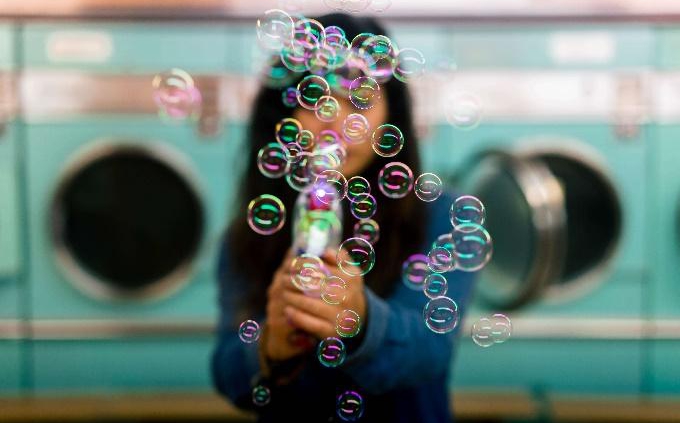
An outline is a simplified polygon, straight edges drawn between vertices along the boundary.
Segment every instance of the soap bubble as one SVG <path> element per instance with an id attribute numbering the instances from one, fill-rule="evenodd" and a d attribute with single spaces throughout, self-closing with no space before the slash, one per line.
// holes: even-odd
<path id="1" fill-rule="evenodd" d="M 482 225 L 484 224 L 486 215 L 485 208 L 482 202 L 476 197 L 468 195 L 464 195 L 457 198 L 452 204 L 450 210 L 450 218 L 451 222 L 454 227 L 459 225 L 468 223 Z"/>
<path id="2" fill-rule="evenodd" d="M 454 300 L 444 296 L 440 296 L 432 299 L 425 305 L 423 312 L 423 316 L 426 326 L 433 332 L 441 334 L 450 332 L 454 330 L 458 324 L 459 320 L 459 315 L 458 306 Z"/>
<path id="3" fill-rule="evenodd" d="M 352 202 L 351 201 L 350 210 L 353 216 L 358 219 L 370 219 L 376 213 L 377 209 L 377 203 L 375 199 L 371 194 L 367 194 L 356 200 Z"/>
<path id="4" fill-rule="evenodd" d="M 368 120 L 361 114 L 357 113 L 354 113 L 347 115 L 343 122 L 343 138 L 350 144 L 358 144 L 366 141 L 370 128 Z"/>
<path id="5" fill-rule="evenodd" d="M 246 320 L 240 324 L 238 332 L 239 338 L 245 343 L 252 343 L 257 342 L 259 338 L 261 333 L 261 329 L 259 324 L 253 320 Z"/>
<path id="6" fill-rule="evenodd" d="M 418 291 L 423 291 L 426 277 L 431 273 L 428 264 L 428 257 L 423 254 L 413 254 L 406 259 L 402 265 L 402 282 L 410 289 Z"/>
<path id="7" fill-rule="evenodd" d="M 403 147 L 404 143 L 404 136 L 399 128 L 390 124 L 382 124 L 372 133 L 372 146 L 374 151 L 379 155 L 383 157 L 392 157 L 399 153 Z"/>
<path id="8" fill-rule="evenodd" d="M 289 14 L 282 10 L 274 9 L 266 11 L 263 16 L 258 19 L 256 25 L 257 34 L 259 45 L 263 48 L 269 50 L 279 50 L 291 41 L 293 37 L 293 21 Z"/>
<path id="9" fill-rule="evenodd" d="M 509 318 L 505 315 L 501 313 L 497 313 L 492 316 L 491 321 L 493 325 L 492 332 L 492 336 L 495 343 L 502 343 L 506 341 L 511 337 L 512 331 L 512 324 Z"/>
<path id="10" fill-rule="evenodd" d="M 290 163 L 289 169 L 286 175 L 286 181 L 290 187 L 297 191 L 303 191 L 311 182 L 311 173 L 308 167 L 311 155 L 307 152 L 303 152 L 298 155 L 300 158 L 295 161 Z"/>
<path id="11" fill-rule="evenodd" d="M 406 164 L 399 162 L 391 162 L 384 166 L 379 173 L 379 188 L 386 197 L 397 199 L 396 198 L 404 198 L 413 187 L 413 174 L 411 170 Z"/>
<path id="12" fill-rule="evenodd" d="M 422 76 L 425 68 L 425 60 L 421 52 L 412 48 L 405 48 L 400 51 L 396 60 L 396 65 L 393 74 L 395 78 L 402 82 L 407 83 L 412 81 Z"/>
<path id="13" fill-rule="evenodd" d="M 469 93 L 454 93 L 447 98 L 445 102 L 445 115 L 448 122 L 455 127 L 462 130 L 471 130 L 478 126 L 481 120 L 483 111 L 480 100 L 475 96 Z"/>
<path id="14" fill-rule="evenodd" d="M 190 117 L 195 117 L 200 110 L 201 98 L 200 92 L 195 85 L 192 77 L 185 71 L 177 68 L 173 68 L 168 71 L 155 75 L 152 81 L 153 97 L 155 104 L 159 107 L 159 111 L 162 117 L 174 120 L 180 120 Z"/>
<path id="15" fill-rule="evenodd" d="M 438 176 L 432 173 L 423 173 L 415 180 L 414 191 L 415 195 L 421 200 L 427 202 L 432 202 L 439 198 L 443 190 L 442 181 Z"/>
<path id="16" fill-rule="evenodd" d="M 326 367 L 333 368 L 342 364 L 346 357 L 346 349 L 344 344 L 341 339 L 334 337 L 328 337 L 320 342 L 317 349 L 317 356 L 321 364 Z"/>
<path id="17" fill-rule="evenodd" d="M 253 388 L 252 393 L 252 399 L 253 403 L 257 406 L 263 406 L 268 404 L 271 399 L 271 395 L 270 391 L 266 386 L 262 385 L 258 385 Z"/>
<path id="18" fill-rule="evenodd" d="M 308 75 L 301 80 L 297 87 L 298 93 L 298 103 L 304 108 L 310 110 L 314 110 L 318 100 L 322 97 L 330 95 L 330 88 L 327 81 L 323 77 L 316 75 Z"/>
<path id="19" fill-rule="evenodd" d="M 296 119 L 292 118 L 284 118 L 276 124 L 275 129 L 275 134 L 276 140 L 284 146 L 290 143 L 297 142 L 299 138 L 300 133 L 302 130 L 302 126 L 300 122 Z"/>
<path id="20" fill-rule="evenodd" d="M 313 151 L 316 145 L 315 137 L 313 133 L 309 130 L 303 129 L 299 135 L 298 143 L 302 148 L 305 151 L 309 152 Z"/>
<path id="21" fill-rule="evenodd" d="M 348 189 L 347 194 L 348 199 L 352 202 L 356 201 L 370 194 L 371 190 L 369 182 L 364 178 L 360 176 L 354 176 L 348 180 L 347 185 Z"/>
<path id="22" fill-rule="evenodd" d="M 361 321 L 360 317 L 357 313 L 352 310 L 346 309 L 337 314 L 336 319 L 336 324 L 335 328 L 338 335 L 344 338 L 354 337 L 359 333 L 361 325 Z"/>
<path id="23" fill-rule="evenodd" d="M 263 194 L 250 201 L 247 212 L 247 220 L 250 227 L 259 234 L 264 235 L 270 235 L 276 232 L 282 228 L 285 222 L 286 216 L 286 212 L 285 207 L 281 201 L 275 196 L 268 194 Z"/>
<path id="24" fill-rule="evenodd" d="M 360 394 L 354 391 L 346 391 L 338 396 L 336 403 L 336 413 L 340 419 L 344 421 L 353 422 L 358 420 L 363 416 L 364 406 L 363 399 Z"/>
<path id="25" fill-rule="evenodd" d="M 471 332 L 472 336 L 472 340 L 478 345 L 485 348 L 492 346 L 494 343 L 494 339 L 492 334 L 493 330 L 493 325 L 489 318 L 483 317 L 476 321 L 472 326 Z"/>
<path id="26" fill-rule="evenodd" d="M 379 83 L 384 83 L 388 82 L 392 75 L 397 60 L 398 50 L 397 46 L 386 35 L 372 35 L 364 40 L 359 48 L 359 54 L 367 63 L 367 74 Z"/>
<path id="27" fill-rule="evenodd" d="M 257 165 L 259 170 L 265 177 L 272 178 L 279 178 L 283 176 L 287 173 L 289 164 L 286 150 L 281 144 L 272 142 L 261 148 L 258 153 L 257 158 Z"/>
<path id="28" fill-rule="evenodd" d="M 373 245 L 378 241 L 380 233 L 378 223 L 371 219 L 364 219 L 355 223 L 354 228 L 354 235 L 355 237 L 364 239 Z"/>
<path id="29" fill-rule="evenodd" d="M 285 106 L 290 108 L 294 108 L 298 105 L 297 96 L 297 89 L 294 87 L 288 87 L 286 90 L 282 91 L 282 101 Z"/>
<path id="30" fill-rule="evenodd" d="M 323 281 L 321 285 L 321 297 L 324 302 L 333 305 L 339 305 L 343 303 L 346 298 L 346 282 L 338 276 L 328 276 Z"/>
<path id="31" fill-rule="evenodd" d="M 361 76 L 352 81 L 349 87 L 349 98 L 352 104 L 359 109 L 363 110 L 372 108 L 381 97 L 380 86 L 373 77 Z"/>
<path id="32" fill-rule="evenodd" d="M 454 269 L 455 265 L 455 258 L 453 253 L 448 249 L 444 247 L 437 246 L 431 249 L 428 255 L 428 266 L 433 272 L 440 273 L 448 272 Z"/>
<path id="33" fill-rule="evenodd" d="M 321 289 L 323 281 L 327 275 L 328 272 L 320 258 L 314 255 L 305 253 L 294 258 L 290 267 L 290 274 L 293 285 L 301 291 L 316 291 Z"/>
<path id="34" fill-rule="evenodd" d="M 297 162 L 303 158 L 304 151 L 298 142 L 288 143 L 285 147 L 283 147 L 286 159 L 288 163 L 293 163 Z"/>
<path id="35" fill-rule="evenodd" d="M 334 202 L 342 200 L 345 196 L 347 192 L 347 182 L 343 174 L 337 170 L 329 169 L 321 172 L 316 178 L 314 184 L 314 194 L 318 200 L 325 204 L 330 204 Z"/>
<path id="36" fill-rule="evenodd" d="M 340 112 L 340 106 L 338 102 L 334 97 L 330 96 L 321 96 L 317 101 L 314 107 L 316 116 L 320 121 L 325 122 L 331 122 L 337 119 Z"/>
<path id="37" fill-rule="evenodd" d="M 424 284 L 424 292 L 427 297 L 431 299 L 441 296 L 445 296 L 448 289 L 448 283 L 446 278 L 442 274 L 438 273 L 433 273 L 428 275 L 425 279 Z"/>
<path id="38" fill-rule="evenodd" d="M 345 240 L 340 246 L 336 259 L 341 270 L 346 274 L 350 276 L 358 276 L 367 274 L 373 268 L 375 261 L 375 253 L 371 244 L 367 240 L 360 238 L 355 237 Z"/>
<path id="39" fill-rule="evenodd" d="M 470 272 L 476 271 L 484 267 L 491 258 L 493 250 L 492 240 L 485 228 L 480 225 L 469 223 L 456 226 L 452 233 L 455 259 L 457 268 L 463 271 Z"/>

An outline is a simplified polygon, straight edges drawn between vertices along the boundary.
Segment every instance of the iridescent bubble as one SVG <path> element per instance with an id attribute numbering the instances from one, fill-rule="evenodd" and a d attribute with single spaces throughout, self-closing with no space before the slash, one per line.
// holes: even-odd
<path id="1" fill-rule="evenodd" d="M 359 49 L 359 53 L 367 63 L 367 74 L 379 83 L 386 83 L 391 78 L 396 62 L 398 51 L 397 46 L 387 37 L 383 35 L 373 35 L 363 41 Z"/>
<path id="2" fill-rule="evenodd" d="M 339 395 L 336 401 L 336 413 L 339 418 L 344 421 L 353 422 L 358 420 L 362 417 L 364 410 L 364 404 L 363 399 L 360 394 L 354 391 L 346 391 Z"/>
<path id="3" fill-rule="evenodd" d="M 375 34 L 365 32 L 367 33 L 361 33 L 355 36 L 351 42 L 350 46 L 352 50 L 358 51 L 366 40 L 374 36 Z"/>
<path id="4" fill-rule="evenodd" d="M 308 70 L 308 54 L 305 48 L 297 43 L 293 43 L 282 48 L 280 52 L 280 63 L 288 70 L 297 73 Z M 296 93 L 299 99 L 299 92 Z"/>
<path id="5" fill-rule="evenodd" d="M 286 175 L 286 181 L 290 187 L 297 191 L 303 191 L 312 181 L 312 176 L 308 166 L 311 156 L 311 154 L 307 152 L 303 152 L 298 155 L 299 159 L 290 163 L 289 169 Z"/>
<path id="6" fill-rule="evenodd" d="M 456 226 L 452 232 L 452 236 L 454 247 L 454 252 L 456 264 L 456 268 L 468 272 L 477 271 L 485 266 L 491 258 L 493 250 L 492 240 L 485 228 L 480 225 L 469 223 Z"/>
<path id="7" fill-rule="evenodd" d="M 433 243 L 430 249 L 434 249 L 440 247 L 445 248 L 453 254 L 454 250 L 453 239 L 451 233 L 446 233 L 437 237 L 437 238 Z"/>
<path id="8" fill-rule="evenodd" d="M 372 139 L 372 146 L 374 151 L 379 155 L 383 157 L 390 157 L 394 156 L 400 152 L 404 144 L 404 136 L 399 128 L 390 124 L 382 124 L 373 132 Z"/>
<path id="9" fill-rule="evenodd" d="M 349 87 L 349 98 L 352 104 L 359 109 L 365 110 L 374 107 L 377 102 L 381 97 L 380 87 L 378 83 L 375 79 L 367 76 L 361 76 L 352 81 Z"/>
<path id="10" fill-rule="evenodd" d="M 428 257 L 423 254 L 413 254 L 406 259 L 402 265 L 402 282 L 410 289 L 418 291 L 423 291 L 426 277 L 431 273 L 428 264 Z"/>
<path id="11" fill-rule="evenodd" d="M 257 164 L 258 168 L 263 175 L 269 178 L 279 178 L 283 176 L 287 173 L 289 165 L 286 150 L 281 144 L 273 142 L 261 148 L 258 153 L 257 160 Z"/>
<path id="12" fill-rule="evenodd" d="M 292 118 L 284 118 L 276 124 L 275 129 L 275 134 L 276 140 L 280 143 L 285 146 L 290 143 L 297 142 L 299 138 L 300 133 L 302 130 L 302 126 L 300 122 L 296 119 Z"/>
<path id="13" fill-rule="evenodd" d="M 340 245 L 336 259 L 341 270 L 346 274 L 350 276 L 358 276 L 367 274 L 373 267 L 375 263 L 375 253 L 371 244 L 367 241 L 361 238 L 354 237 L 346 240 Z"/>
<path id="14" fill-rule="evenodd" d="M 506 341 L 511 337 L 512 331 L 512 324 L 509 318 L 505 314 L 497 313 L 492 316 L 491 320 L 493 325 L 492 330 L 492 335 L 494 343 L 502 343 Z"/>
<path id="15" fill-rule="evenodd" d="M 399 162 L 390 162 L 383 167 L 379 173 L 379 188 L 383 194 L 387 197 L 396 199 L 405 197 L 413 187 L 413 174 L 411 170 L 406 164 Z"/>
<path id="16" fill-rule="evenodd" d="M 260 325 L 256 321 L 252 320 L 246 320 L 240 324 L 238 332 L 239 337 L 243 343 L 252 343 L 257 342 L 260 336 L 261 332 Z"/>
<path id="17" fill-rule="evenodd" d="M 270 389 L 263 385 L 258 385 L 253 388 L 252 393 L 252 399 L 253 403 L 257 406 L 262 406 L 266 405 L 270 402 L 271 398 L 271 394 Z"/>
<path id="18" fill-rule="evenodd" d="M 458 306 L 454 300 L 444 296 L 440 296 L 432 299 L 425 305 L 423 312 L 423 316 L 426 326 L 433 332 L 441 334 L 450 332 L 454 330 L 458 324 L 459 320 L 459 315 Z"/>
<path id="19" fill-rule="evenodd" d="M 428 257 L 428 266 L 433 272 L 440 273 L 448 272 L 453 270 L 455 266 L 455 261 L 454 254 L 448 249 L 444 247 L 435 247 L 430 250 Z"/>
<path id="20" fill-rule="evenodd" d="M 304 152 L 301 146 L 296 142 L 292 142 L 283 147 L 285 153 L 286 159 L 289 163 L 294 163 L 302 159 L 303 155 L 301 154 Z"/>
<path id="21" fill-rule="evenodd" d="M 336 120 L 340 113 L 340 105 L 335 97 L 329 96 L 321 96 L 317 101 L 314 107 L 316 116 L 320 121 L 325 122 L 331 122 Z"/>
<path id="22" fill-rule="evenodd" d="M 407 48 L 400 50 L 396 60 L 396 65 L 393 72 L 393 76 L 401 82 L 407 83 L 419 78 L 423 75 L 425 67 L 425 60 L 421 52 L 412 48 Z"/>
<path id="23" fill-rule="evenodd" d="M 321 297 L 324 302 L 333 305 L 340 305 L 346 300 L 346 290 L 347 286 L 345 281 L 339 277 L 335 276 L 328 276 L 323 281 L 321 287 Z"/>
<path id="24" fill-rule="evenodd" d="M 316 177 L 324 172 L 328 170 L 335 170 L 339 168 L 342 163 L 340 156 L 334 147 L 333 149 L 317 150 L 309 157 L 308 169 L 311 176 Z M 338 147 L 338 149 L 342 147 Z"/>
<path id="25" fill-rule="evenodd" d="M 335 328 L 338 335 L 344 338 L 354 337 L 359 333 L 361 326 L 361 320 L 359 315 L 352 310 L 346 309 L 337 314 L 336 319 L 336 324 Z"/>
<path id="26" fill-rule="evenodd" d="M 470 130 L 478 126 L 482 118 L 483 110 L 480 100 L 475 96 L 469 93 L 454 93 L 446 99 L 444 106 L 445 110 L 445 115 L 448 122 L 455 127 L 462 130 Z"/>
<path id="27" fill-rule="evenodd" d="M 431 299 L 442 296 L 446 295 L 448 288 L 448 283 L 446 278 L 442 274 L 438 273 L 433 273 L 428 275 L 425 279 L 424 284 L 424 292 L 427 297 Z"/>
<path id="28" fill-rule="evenodd" d="M 333 70 L 328 72 L 325 76 L 334 93 L 341 97 L 348 98 L 350 94 L 350 86 L 355 79 L 361 76 L 365 76 L 367 69 L 366 61 L 355 52 L 357 51 L 347 50 L 338 59 L 338 64 Z"/>
<path id="29" fill-rule="evenodd" d="M 324 28 L 324 32 L 326 37 L 326 42 L 328 45 L 329 41 L 329 37 L 345 38 L 346 40 L 346 34 L 344 30 L 340 27 L 338 26 L 328 26 Z"/>
<path id="30" fill-rule="evenodd" d="M 306 65 L 311 73 L 322 76 L 337 66 L 336 64 L 342 60 L 337 57 L 338 53 L 335 49 L 327 45 L 323 44 L 316 47 L 306 56 Z"/>
<path id="31" fill-rule="evenodd" d="M 347 115 L 343 122 L 342 132 L 344 140 L 351 144 L 358 144 L 366 141 L 370 127 L 368 120 L 361 114 L 357 113 L 354 113 Z"/>
<path id="32" fill-rule="evenodd" d="M 476 197 L 468 195 L 464 195 L 457 198 L 452 204 L 450 210 L 450 218 L 451 222 L 454 227 L 463 224 L 472 223 L 480 225 L 483 225 L 486 217 L 485 208 L 482 202 Z"/>
<path id="33" fill-rule="evenodd" d="M 359 221 L 355 223 L 354 228 L 354 235 L 355 237 L 364 239 L 373 245 L 378 241 L 380 233 L 378 223 L 371 219 L 365 219 Z"/>
<path id="34" fill-rule="evenodd" d="M 313 151 L 316 145 L 315 136 L 311 131 L 303 129 L 300 133 L 298 143 L 302 148 L 305 151 L 309 152 Z"/>
<path id="35" fill-rule="evenodd" d="M 325 204 L 330 204 L 334 202 L 342 200 L 345 196 L 347 192 L 347 182 L 343 174 L 336 170 L 329 169 L 322 172 L 316 177 L 314 184 L 314 194 L 318 200 Z"/>
<path id="36" fill-rule="evenodd" d="M 385 12 L 391 5 L 392 4 L 392 0 L 372 0 L 372 1 L 370 6 L 373 12 L 380 13 Z"/>
<path id="37" fill-rule="evenodd" d="M 294 27 L 292 19 L 289 14 L 282 10 L 276 9 L 272 9 L 266 11 L 262 17 L 257 20 L 256 26 L 259 45 L 263 48 L 269 50 L 279 50 L 290 42 L 293 37 L 293 29 Z"/>
<path id="38" fill-rule="evenodd" d="M 472 326 L 471 333 L 473 342 L 479 346 L 485 348 L 492 346 L 494 344 L 493 329 L 493 325 L 489 318 L 483 317 L 476 321 Z"/>
<path id="39" fill-rule="evenodd" d="M 415 195 L 421 200 L 427 202 L 431 202 L 439 198 L 443 191 L 443 187 L 441 179 L 436 175 L 432 173 L 423 173 L 416 179 L 414 189 Z"/>
<path id="40" fill-rule="evenodd" d="M 316 75 L 308 75 L 300 81 L 297 87 L 298 93 L 298 103 L 304 108 L 310 110 L 314 110 L 318 100 L 322 97 L 330 95 L 330 88 L 327 82 L 323 77 Z"/>
<path id="41" fill-rule="evenodd" d="M 286 216 L 286 212 L 284 204 L 275 196 L 268 194 L 263 194 L 250 201 L 248 205 L 247 216 L 247 220 L 250 227 L 259 234 L 264 235 L 270 235 L 276 232 L 282 228 L 285 222 Z"/>
<path id="42" fill-rule="evenodd" d="M 324 265 L 322 260 L 317 256 L 309 254 L 303 254 L 294 258 L 290 267 L 290 274 L 293 285 L 301 291 L 316 291 L 321 289 L 323 281 L 327 274 L 327 270 Z"/>
<path id="43" fill-rule="evenodd" d="M 364 178 L 360 176 L 354 176 L 348 180 L 347 185 L 348 188 L 347 193 L 347 198 L 351 201 L 349 202 L 354 202 L 370 194 L 371 188 L 369 182 Z"/>
<path id="44" fill-rule="evenodd" d="M 317 349 L 317 355 L 320 363 L 326 367 L 333 368 L 342 364 L 346 357 L 346 349 L 344 344 L 341 339 L 334 337 L 328 337 L 320 342 Z"/>
<path id="45" fill-rule="evenodd" d="M 369 219 L 374 216 L 377 210 L 377 203 L 375 199 L 372 194 L 367 194 L 356 200 L 351 202 L 350 209 L 353 216 L 358 219 Z"/>
<path id="46" fill-rule="evenodd" d="M 185 71 L 174 67 L 173 69 L 156 75 L 152 80 L 153 96 L 154 101 L 159 108 L 159 112 L 162 117 L 171 120 L 180 120 L 190 117 L 196 117 L 198 111 L 200 110 L 201 98 L 200 92 L 194 84 L 193 78 Z"/>
<path id="47" fill-rule="evenodd" d="M 307 48 L 312 48 L 323 44 L 325 40 L 325 33 L 323 25 L 319 21 L 303 17 L 295 22 L 295 30 L 299 30 L 294 33 L 296 43 L 303 45 Z M 302 29 L 302 33 L 297 32 Z"/>
<path id="48" fill-rule="evenodd" d="M 285 106 L 290 108 L 294 108 L 298 105 L 297 98 L 297 89 L 294 87 L 288 87 L 286 90 L 282 91 L 282 101 Z"/>

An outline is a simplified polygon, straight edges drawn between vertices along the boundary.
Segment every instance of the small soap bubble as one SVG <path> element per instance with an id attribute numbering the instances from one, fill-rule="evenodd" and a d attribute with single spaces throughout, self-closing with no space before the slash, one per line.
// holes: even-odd
<path id="1" fill-rule="evenodd" d="M 252 393 L 252 399 L 253 403 L 257 406 L 265 406 L 270 402 L 271 398 L 271 394 L 269 388 L 263 385 L 258 385 L 253 388 Z"/>
<path id="2" fill-rule="evenodd" d="M 240 338 L 242 342 L 247 343 L 252 343 L 257 342 L 260 336 L 261 332 L 260 325 L 256 321 L 252 320 L 246 320 L 240 324 L 238 333 Z"/>
<path id="3" fill-rule="evenodd" d="M 469 93 L 454 93 L 447 98 L 444 104 L 445 110 L 445 115 L 448 122 L 453 126 L 462 130 L 470 130 L 476 128 L 479 124 L 482 118 L 483 110 L 480 100 L 475 96 Z"/>
<path id="4" fill-rule="evenodd" d="M 375 263 L 375 253 L 371 244 L 364 239 L 355 237 L 345 240 L 340 246 L 336 259 L 341 270 L 346 274 L 350 276 L 358 276 L 367 274 L 373 267 Z"/>
<path id="5" fill-rule="evenodd" d="M 284 118 L 276 124 L 275 129 L 275 134 L 276 140 L 284 146 L 290 143 L 297 142 L 299 138 L 300 134 L 302 130 L 302 126 L 300 122 L 296 119 L 292 118 Z"/>
<path id="6" fill-rule="evenodd" d="M 419 78 L 423 75 L 425 67 L 425 59 L 420 51 L 412 48 L 405 48 L 400 50 L 396 60 L 396 65 L 392 75 L 401 82 L 408 83 Z"/>
<path id="7" fill-rule="evenodd" d="M 421 200 L 426 202 L 430 202 L 434 201 L 440 197 L 443 191 L 443 187 L 441 179 L 436 174 L 430 173 L 423 173 L 415 180 L 414 191 L 415 195 Z"/>
<path id="8" fill-rule="evenodd" d="M 404 197 L 409 193 L 413 186 L 413 174 L 411 170 L 406 164 L 399 162 L 392 162 L 387 164 L 380 170 L 378 179 L 379 181 L 379 188 L 386 197 L 395 199 Z"/>
<path id="9" fill-rule="evenodd" d="M 361 320 L 359 315 L 352 310 L 346 309 L 337 314 L 336 319 L 336 324 L 335 328 L 338 335 L 344 338 L 354 337 L 359 333 L 361 325 Z"/>
<path id="10" fill-rule="evenodd" d="M 347 196 L 350 202 L 354 202 L 370 194 L 371 188 L 369 182 L 364 178 L 360 176 L 354 176 L 348 180 L 347 185 L 348 189 L 347 192 Z"/>
<path id="11" fill-rule="evenodd" d="M 425 305 L 423 312 L 423 316 L 426 326 L 433 332 L 441 334 L 451 332 L 457 327 L 459 320 L 459 315 L 458 306 L 454 300 L 444 296 L 440 296 L 432 299 Z"/>
<path id="12" fill-rule="evenodd" d="M 364 239 L 373 245 L 379 240 L 380 232 L 378 223 L 371 219 L 364 219 L 355 223 L 354 228 L 354 235 L 355 237 Z"/>
<path id="13" fill-rule="evenodd" d="M 291 264 L 290 271 L 291 280 L 294 286 L 303 292 L 310 291 L 317 291 L 321 289 L 323 282 L 326 277 L 328 272 L 320 258 L 314 255 L 305 253 L 294 258 Z"/>
<path id="14" fill-rule="evenodd" d="M 348 114 L 344 120 L 342 129 L 343 137 L 349 144 L 358 144 L 366 141 L 367 140 L 370 127 L 368 120 L 362 114 L 356 113 Z"/>
<path id="15" fill-rule="evenodd" d="M 346 357 L 346 349 L 344 344 L 341 339 L 334 337 L 329 337 L 322 340 L 319 344 L 317 350 L 317 356 L 321 364 L 326 367 L 333 368 L 342 364 Z"/>
<path id="16" fill-rule="evenodd" d="M 275 196 L 268 194 L 263 194 L 250 201 L 247 211 L 247 220 L 250 227 L 259 234 L 264 235 L 270 235 L 276 232 L 282 228 L 285 222 L 286 216 L 286 212 L 284 204 Z"/>
<path id="17" fill-rule="evenodd" d="M 501 313 L 495 313 L 490 319 L 493 325 L 492 330 L 492 335 L 494 343 L 502 343 L 506 341 L 511 337 L 512 331 L 512 324 L 510 319 L 505 315 Z"/>
<path id="18" fill-rule="evenodd" d="M 297 191 L 302 191 L 311 183 L 312 179 L 311 173 L 308 167 L 311 155 L 307 152 L 303 152 L 298 155 L 300 157 L 295 161 L 290 163 L 289 169 L 286 175 L 286 181 L 290 187 Z"/>
<path id="19" fill-rule="evenodd" d="M 257 158 L 257 164 L 258 168 L 263 175 L 269 178 L 279 178 L 286 175 L 289 166 L 287 154 L 285 147 L 278 143 L 272 142 L 261 148 L 258 153 Z"/>
<path id="20" fill-rule="evenodd" d="M 293 163 L 297 162 L 303 158 L 303 153 L 304 151 L 298 142 L 288 143 L 285 147 L 283 147 L 286 159 L 289 163 Z"/>
<path id="21" fill-rule="evenodd" d="M 290 108 L 294 108 L 298 105 L 297 96 L 297 89 L 294 87 L 289 87 L 282 92 L 282 101 L 285 106 Z"/>
<path id="22" fill-rule="evenodd" d="M 349 87 L 349 98 L 352 104 L 359 109 L 365 110 L 374 107 L 377 102 L 381 97 L 380 86 L 373 77 L 361 76 L 352 81 Z"/>
<path id="23" fill-rule="evenodd" d="M 174 68 L 168 71 L 158 74 L 152 79 L 153 96 L 154 102 L 158 106 L 160 115 L 169 120 L 182 120 L 188 117 L 196 117 L 197 113 L 200 109 L 201 101 L 201 97 L 200 92 L 194 83 L 193 79 L 185 70 Z"/>
<path id="24" fill-rule="evenodd" d="M 468 272 L 473 272 L 479 270 L 485 266 L 491 258 L 493 250 L 492 240 L 485 228 L 480 225 L 471 223 L 467 223 L 456 226 L 452 233 L 455 260 L 457 269 Z"/>
<path id="25" fill-rule="evenodd" d="M 340 113 L 340 106 L 338 102 L 334 97 L 330 96 L 321 96 L 317 101 L 314 108 L 316 117 L 323 122 L 330 122 L 335 121 L 338 117 Z"/>
<path id="26" fill-rule="evenodd" d="M 339 418 L 344 421 L 351 422 L 357 421 L 362 417 L 364 410 L 364 404 L 363 399 L 359 393 L 354 391 L 346 391 L 338 396 L 336 403 L 336 413 Z"/>
<path id="27" fill-rule="evenodd" d="M 424 285 L 424 292 L 427 297 L 431 299 L 442 296 L 446 295 L 448 288 L 448 283 L 446 278 L 442 274 L 438 273 L 431 273 L 425 278 Z"/>
<path id="28" fill-rule="evenodd" d="M 314 110 L 317 104 L 318 100 L 322 97 L 330 95 L 330 88 L 327 81 L 323 77 L 316 75 L 308 75 L 300 81 L 297 87 L 298 93 L 298 103 L 304 108 L 310 110 Z"/>
<path id="29" fill-rule="evenodd" d="M 325 204 L 330 204 L 334 202 L 342 200 L 345 196 L 347 192 L 347 182 L 343 174 L 336 170 L 328 169 L 319 173 L 314 182 L 314 194 L 319 201 Z"/>
<path id="30" fill-rule="evenodd" d="M 423 254 L 413 254 L 406 259 L 402 265 L 402 282 L 410 289 L 418 291 L 422 291 L 424 289 L 425 279 L 431 272 L 428 266 L 428 257 Z"/>
<path id="31" fill-rule="evenodd" d="M 460 225 L 472 223 L 473 224 L 484 225 L 486 214 L 484 205 L 478 198 L 469 195 L 465 195 L 457 198 L 452 204 L 450 210 L 450 219 L 453 227 Z"/>
<path id="32" fill-rule="evenodd" d="M 398 154 L 404 146 L 404 138 L 403 134 L 399 128 L 390 124 L 382 124 L 372 133 L 372 146 L 374 151 L 379 155 L 383 157 L 392 157 Z"/>
<path id="33" fill-rule="evenodd" d="M 377 203 L 372 194 L 367 194 L 356 200 L 351 202 L 350 209 L 353 216 L 358 219 L 369 219 L 374 216 L 377 210 Z"/>
<path id="34" fill-rule="evenodd" d="M 289 14 L 282 10 L 276 9 L 266 10 L 263 16 L 257 20 L 256 26 L 258 42 L 261 47 L 267 50 L 279 50 L 291 41 L 293 37 L 293 30 L 294 28 L 293 21 Z"/>
<path id="35" fill-rule="evenodd" d="M 431 249 L 428 255 L 428 266 L 433 272 L 440 273 L 448 272 L 453 270 L 455 266 L 455 258 L 453 253 L 448 249 L 444 247 L 436 246 Z"/>
<path id="36" fill-rule="evenodd" d="M 367 63 L 366 67 L 368 76 L 372 77 L 379 83 L 387 83 L 392 76 L 393 71 L 397 61 L 398 48 L 389 37 L 382 35 L 372 35 L 363 41 L 359 49 L 359 54 Z"/>
<path id="37" fill-rule="evenodd" d="M 315 137 L 313 133 L 309 130 L 303 129 L 300 133 L 298 143 L 302 148 L 305 151 L 309 152 L 313 151 L 316 145 Z"/>
<path id="38" fill-rule="evenodd" d="M 346 300 L 346 290 L 347 286 L 345 281 L 341 278 L 336 276 L 328 276 L 323 281 L 321 285 L 321 299 L 328 304 L 335 305 L 340 305 Z"/>
<path id="39" fill-rule="evenodd" d="M 490 319 L 483 317 L 478 320 L 472 325 L 471 334 L 473 342 L 479 346 L 485 348 L 492 346 L 494 344 L 493 329 L 493 325 Z"/>

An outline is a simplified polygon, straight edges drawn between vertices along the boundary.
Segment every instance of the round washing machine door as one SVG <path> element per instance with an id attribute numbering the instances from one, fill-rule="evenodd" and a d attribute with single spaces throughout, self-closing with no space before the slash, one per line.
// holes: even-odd
<path id="1" fill-rule="evenodd" d="M 54 194 L 50 210 L 50 226 L 57 262 L 69 281 L 86 294 L 101 299 L 156 299 L 168 296 L 188 280 L 192 262 L 198 251 L 204 227 L 204 215 L 202 203 L 189 166 L 180 154 L 160 144 L 151 144 L 147 142 L 134 143 L 126 142 L 111 142 L 97 143 L 80 151 L 65 167 Z"/>
<path id="2" fill-rule="evenodd" d="M 579 155 L 558 150 L 534 149 L 520 151 L 487 151 L 476 156 L 466 170 L 462 185 L 466 192 L 478 196 L 488 210 L 485 226 L 493 238 L 495 255 L 479 275 L 478 294 L 489 307 L 508 309 L 520 307 L 539 297 L 570 298 L 592 284 L 598 271 L 606 264 L 618 242 L 621 223 L 620 203 L 609 179 L 599 166 Z"/>

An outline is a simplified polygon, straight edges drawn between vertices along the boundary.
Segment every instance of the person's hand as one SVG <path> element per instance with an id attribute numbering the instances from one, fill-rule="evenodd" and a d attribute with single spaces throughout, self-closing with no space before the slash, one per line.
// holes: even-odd
<path id="1" fill-rule="evenodd" d="M 339 269 L 335 253 L 329 251 L 321 257 L 331 274 L 341 278 L 346 282 L 346 297 L 339 305 L 330 304 L 317 296 L 308 295 L 301 291 L 291 284 L 287 284 L 282 294 L 282 298 L 285 304 L 284 312 L 292 324 L 320 340 L 332 336 L 338 336 L 336 329 L 336 322 L 338 314 L 344 310 L 350 309 L 359 315 L 362 330 L 365 323 L 366 309 L 366 300 L 364 290 L 364 281 L 362 276 L 349 276 Z"/>
<path id="2" fill-rule="evenodd" d="M 293 257 L 290 250 L 274 274 L 273 279 L 267 291 L 266 318 L 261 343 L 262 352 L 267 360 L 280 361 L 289 359 L 309 351 L 314 346 L 311 337 L 295 327 L 283 311 L 287 304 L 284 300 L 283 294 L 292 284 L 289 270 Z"/>

